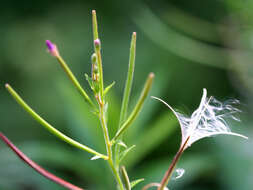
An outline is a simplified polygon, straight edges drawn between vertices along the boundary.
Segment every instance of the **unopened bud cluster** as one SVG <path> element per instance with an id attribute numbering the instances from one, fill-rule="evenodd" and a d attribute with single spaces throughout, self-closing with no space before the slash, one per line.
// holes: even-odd
<path id="1" fill-rule="evenodd" d="M 98 75 L 99 70 L 98 72 L 97 58 L 96 53 L 93 53 L 91 57 L 92 67 L 91 76 L 92 74 L 92 80 L 94 81 L 98 81 L 99 73 Z"/>
<path id="2" fill-rule="evenodd" d="M 95 94 L 97 94 L 99 91 L 99 74 L 97 62 L 97 58 L 96 53 L 93 53 L 91 57 L 92 65 L 92 70 L 91 74 L 94 87 Z"/>

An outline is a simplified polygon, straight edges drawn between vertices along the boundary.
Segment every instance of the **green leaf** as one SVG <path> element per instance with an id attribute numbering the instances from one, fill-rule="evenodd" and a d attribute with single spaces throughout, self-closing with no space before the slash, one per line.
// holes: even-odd
<path id="1" fill-rule="evenodd" d="M 123 167 L 122 165 L 121 170 L 121 175 L 123 180 L 122 180 L 126 188 L 126 190 L 131 190 L 131 186 L 127 172 L 124 165 Z"/>
<path id="2" fill-rule="evenodd" d="M 129 102 L 132 86 L 134 74 L 135 61 L 136 53 L 136 32 L 133 32 L 130 47 L 130 53 L 129 58 L 128 71 L 124 89 L 123 99 L 122 99 L 120 115 L 118 127 L 118 130 L 120 130 L 121 126 L 125 121 L 127 118 L 127 112 L 129 104 Z M 120 147 L 116 145 L 115 148 L 116 156 L 116 160 L 118 160 L 119 159 Z M 120 137 L 119 139 L 123 138 L 124 137 Z"/>
<path id="3" fill-rule="evenodd" d="M 127 78 L 126 80 L 124 92 L 121 109 L 120 116 L 119 127 L 119 129 L 125 120 L 127 116 L 127 111 L 129 103 L 129 100 L 131 92 L 133 79 L 134 73 L 135 62 L 136 50 L 136 34 L 135 31 L 132 35 L 132 38 L 130 47 L 130 51 L 129 62 Z"/>
<path id="4" fill-rule="evenodd" d="M 120 153 L 119 164 L 125 157 L 136 145 L 132 145 L 132 146 L 126 149 Z"/>
<path id="5" fill-rule="evenodd" d="M 139 179 L 135 180 L 130 183 L 131 187 L 132 188 L 141 182 L 144 181 L 144 178 Z"/>
<path id="6" fill-rule="evenodd" d="M 127 130 L 127 135 L 124 136 L 124 141 L 129 144 L 135 144 L 136 139 L 139 139 L 140 133 L 141 130 L 144 134 L 147 127 L 148 127 L 147 124 L 151 124 L 154 120 L 153 118 L 154 110 L 158 110 L 159 106 L 155 101 L 148 97 L 145 103 L 145 109 L 142 109 L 142 111 L 140 115 L 138 115 L 138 119 L 134 122 L 134 127 L 129 127 L 128 132 Z M 155 72 L 155 73 L 159 73 L 156 77 L 156 84 L 152 86 L 151 92 L 149 92 L 153 95 L 166 94 L 165 89 L 164 87 L 169 85 L 171 81 L 171 71 L 163 70 L 165 69 L 160 69 L 158 68 Z M 139 97 L 136 94 L 134 98 L 133 97 L 133 102 L 137 102 L 137 101 Z M 134 106 L 133 104 L 131 107 Z"/>
<path id="7" fill-rule="evenodd" d="M 85 73 L 85 77 L 89 84 L 90 88 L 94 91 L 94 84 L 91 78 L 92 77 L 87 76 L 89 75 Z"/>
<path id="8" fill-rule="evenodd" d="M 101 156 L 95 155 L 97 156 L 93 156 L 90 160 L 94 160 L 101 159 Z"/>
<path id="9" fill-rule="evenodd" d="M 114 80 L 110 85 L 105 88 L 104 93 L 104 97 L 110 89 L 114 86 L 115 82 Z"/>
<path id="10" fill-rule="evenodd" d="M 136 118 L 140 112 L 149 92 L 151 88 L 154 77 L 154 73 L 150 73 L 146 81 L 143 89 L 139 98 L 139 99 L 136 104 L 133 110 L 130 115 L 117 132 L 113 139 L 113 141 L 117 140 L 127 129 L 132 123 Z"/>
<path id="11" fill-rule="evenodd" d="M 127 145 L 121 140 L 120 140 L 116 143 L 119 145 L 125 148 L 127 148 Z"/>
<path id="12" fill-rule="evenodd" d="M 98 82 L 94 82 L 94 89 L 95 93 L 98 93 L 100 88 L 99 85 L 99 83 Z"/>

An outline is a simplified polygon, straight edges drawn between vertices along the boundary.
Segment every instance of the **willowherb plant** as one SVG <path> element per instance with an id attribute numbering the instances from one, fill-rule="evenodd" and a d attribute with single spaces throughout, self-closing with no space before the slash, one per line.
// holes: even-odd
<path id="1" fill-rule="evenodd" d="M 52 56 L 56 58 L 70 80 L 100 121 L 101 128 L 103 132 L 106 149 L 106 154 L 98 152 L 92 148 L 82 144 L 63 134 L 35 112 L 17 93 L 9 84 L 6 84 L 6 88 L 13 97 L 28 113 L 51 133 L 62 140 L 75 147 L 88 152 L 94 156 L 90 160 L 102 159 L 107 162 L 117 183 L 117 190 L 130 190 L 136 185 L 144 179 L 140 179 L 130 182 L 126 169 L 121 163 L 129 151 L 133 149 L 135 145 L 127 147 L 124 142 L 123 135 L 136 118 L 140 112 L 144 102 L 151 88 L 154 74 L 150 73 L 147 79 L 141 94 L 133 110 L 128 115 L 128 107 L 132 85 L 135 62 L 136 40 L 136 32 L 133 33 L 130 48 L 130 53 L 128 71 L 125 86 L 120 115 L 118 129 L 113 138 L 108 134 L 107 111 L 110 104 L 106 98 L 109 90 L 113 87 L 114 83 L 104 88 L 101 48 L 101 42 L 98 35 L 98 30 L 96 13 L 93 9 L 92 15 L 94 46 L 94 52 L 91 57 L 91 75 L 85 74 L 86 79 L 93 93 L 93 99 L 87 94 L 61 56 L 56 45 L 47 39 L 46 43 L 48 51 Z M 175 111 L 165 102 L 157 97 L 152 97 L 162 102 L 171 109 L 177 118 L 180 124 L 182 135 L 182 140 L 181 145 L 169 168 L 162 179 L 161 183 L 152 183 L 147 185 L 142 189 L 145 190 L 154 186 L 158 187 L 158 190 L 168 189 L 166 186 L 178 161 L 184 150 L 200 139 L 211 136 L 220 134 L 233 135 L 248 138 L 244 136 L 233 132 L 232 133 L 226 121 L 227 118 L 237 119 L 233 114 L 240 111 L 229 104 L 223 104 L 212 97 L 207 98 L 207 93 L 204 88 L 200 105 L 196 111 L 189 117 Z M 80 190 L 82 189 L 63 180 L 47 171 L 31 160 L 14 145 L 10 141 L 7 137 L 0 133 L 0 139 L 4 141 L 22 160 L 39 173 L 58 184 L 68 189 L 75 190 Z M 183 170 L 181 170 L 179 175 L 183 175 Z"/>
<path id="2" fill-rule="evenodd" d="M 125 167 L 121 165 L 121 162 L 129 151 L 133 149 L 134 145 L 128 148 L 123 141 L 123 135 L 136 118 L 137 117 L 150 90 L 154 76 L 154 74 L 150 73 L 147 78 L 146 82 L 139 98 L 133 110 L 128 115 L 128 109 L 129 99 L 131 91 L 134 71 L 136 46 L 136 32 L 133 33 L 130 48 L 130 54 L 128 71 L 122 104 L 118 129 L 114 137 L 110 138 L 107 123 L 107 111 L 110 104 L 106 98 L 109 90 L 113 87 L 114 83 L 104 88 L 104 86 L 101 49 L 101 42 L 98 35 L 98 30 L 96 13 L 93 9 L 92 13 L 92 17 L 94 45 L 94 52 L 91 57 L 91 76 L 84 74 L 92 91 L 95 101 L 87 94 L 61 56 L 56 45 L 46 39 L 46 45 L 49 53 L 56 58 L 70 80 L 82 96 L 86 102 L 100 121 L 101 128 L 103 132 L 106 149 L 106 154 L 98 152 L 92 148 L 82 144 L 76 141 L 62 133 L 50 124 L 33 110 L 18 94 L 9 84 L 5 85 L 8 91 L 19 104 L 36 120 L 49 131 L 57 137 L 75 147 L 88 152 L 94 156 L 90 160 L 102 159 L 106 161 L 111 169 L 119 190 L 131 189 L 144 179 L 141 179 L 130 182 Z M 79 190 L 80 188 L 73 185 L 55 176 L 42 168 L 27 157 L 16 147 L 0 132 L 0 138 L 24 161 L 38 172 L 49 179 L 69 189 Z"/>

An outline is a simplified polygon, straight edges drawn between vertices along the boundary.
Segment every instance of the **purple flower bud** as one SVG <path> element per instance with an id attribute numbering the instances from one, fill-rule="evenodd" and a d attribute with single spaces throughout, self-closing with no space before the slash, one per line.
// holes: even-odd
<path id="1" fill-rule="evenodd" d="M 56 57 L 59 56 L 59 53 L 56 45 L 51 42 L 50 40 L 46 40 L 46 45 L 48 49 L 48 50 L 51 55 Z"/>
<path id="2" fill-rule="evenodd" d="M 99 39 L 95 39 L 97 40 L 94 40 L 94 45 L 96 49 L 101 47 L 101 44 Z"/>
<path id="3" fill-rule="evenodd" d="M 53 50 L 55 46 L 54 45 L 50 40 L 46 40 L 46 44 L 48 48 L 49 51 L 52 51 Z"/>

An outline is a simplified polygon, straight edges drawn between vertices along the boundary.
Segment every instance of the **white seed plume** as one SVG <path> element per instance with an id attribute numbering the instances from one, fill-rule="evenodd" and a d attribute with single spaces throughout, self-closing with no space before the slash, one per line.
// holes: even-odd
<path id="1" fill-rule="evenodd" d="M 234 118 L 234 113 L 240 112 L 240 110 L 232 106 L 233 103 L 238 103 L 238 101 L 231 102 L 231 104 L 225 103 L 224 104 L 212 97 L 207 98 L 207 93 L 206 89 L 203 89 L 203 95 L 199 107 L 194 111 L 190 117 L 188 117 L 175 111 L 175 110 L 164 101 L 156 97 L 151 97 L 158 100 L 165 104 L 174 113 L 178 120 L 181 128 L 182 138 L 181 147 L 185 144 L 186 140 L 189 139 L 183 149 L 185 149 L 198 140 L 203 138 L 221 134 L 238 136 L 247 139 L 249 138 L 245 136 L 237 133 L 232 133 L 225 119 L 230 118 L 239 121 L 235 116 Z"/>

